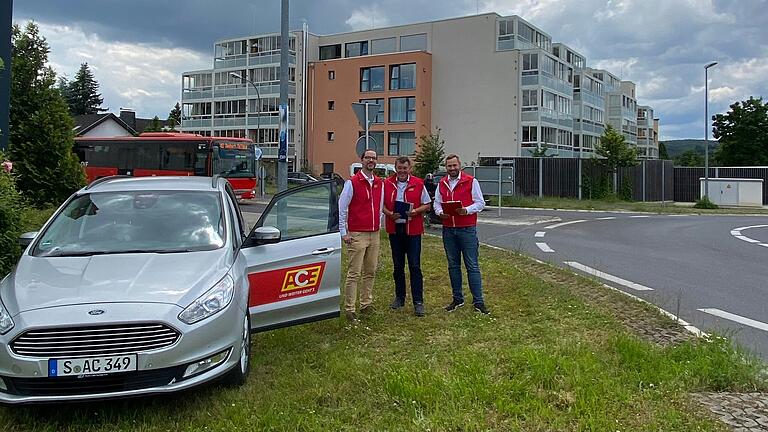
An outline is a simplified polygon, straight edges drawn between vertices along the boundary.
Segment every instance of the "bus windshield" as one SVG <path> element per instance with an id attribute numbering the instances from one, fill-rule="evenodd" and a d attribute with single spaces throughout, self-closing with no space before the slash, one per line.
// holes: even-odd
<path id="1" fill-rule="evenodd" d="M 253 146 L 243 142 L 216 142 L 213 147 L 214 167 L 213 174 L 219 174 L 225 177 L 255 177 L 256 173 L 256 161 Z"/>

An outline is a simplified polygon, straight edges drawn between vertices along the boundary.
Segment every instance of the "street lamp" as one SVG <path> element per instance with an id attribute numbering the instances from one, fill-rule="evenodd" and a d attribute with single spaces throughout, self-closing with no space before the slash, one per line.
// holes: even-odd
<path id="1" fill-rule="evenodd" d="M 712 62 L 704 66 L 705 76 L 705 193 L 704 195 L 708 200 L 709 196 L 709 190 L 708 186 L 709 174 L 709 161 L 708 150 L 709 146 L 708 142 L 709 130 L 708 103 L 708 69 L 713 66 L 717 65 L 717 62 Z"/>
<path id="2" fill-rule="evenodd" d="M 257 146 L 259 142 L 260 125 L 261 103 L 260 93 L 258 88 L 253 81 L 248 78 L 241 75 L 235 72 L 230 72 L 230 76 L 241 80 L 250 83 L 256 91 L 257 101 L 257 127 L 256 140 Z"/>

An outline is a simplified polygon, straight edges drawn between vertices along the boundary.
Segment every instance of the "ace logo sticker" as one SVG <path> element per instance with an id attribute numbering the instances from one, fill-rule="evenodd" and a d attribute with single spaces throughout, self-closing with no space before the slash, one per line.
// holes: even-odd
<path id="1" fill-rule="evenodd" d="M 250 285 L 250 299 L 249 306 L 256 306 L 316 294 L 319 290 L 326 262 L 319 262 L 305 265 L 249 274 L 248 277 Z"/>

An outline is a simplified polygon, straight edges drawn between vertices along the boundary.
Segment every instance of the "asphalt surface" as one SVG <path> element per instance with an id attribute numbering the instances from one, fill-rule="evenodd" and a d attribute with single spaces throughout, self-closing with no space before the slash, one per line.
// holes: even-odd
<path id="1" fill-rule="evenodd" d="M 706 332 L 713 331 L 731 336 L 746 348 L 768 360 L 768 216 L 680 215 L 566 211 L 527 209 L 504 209 L 500 218 L 495 208 L 490 208 L 481 214 L 478 230 L 481 242 L 519 252 L 598 279 L 602 282 L 651 302 Z M 245 204 L 242 211 L 260 213 L 265 208 L 264 204 Z"/>

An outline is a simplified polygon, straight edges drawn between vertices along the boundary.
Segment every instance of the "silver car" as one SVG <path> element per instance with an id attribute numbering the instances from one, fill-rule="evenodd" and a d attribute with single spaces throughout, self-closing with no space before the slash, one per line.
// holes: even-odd
<path id="1" fill-rule="evenodd" d="M 173 392 L 220 378 L 231 384 L 242 384 L 249 372 L 250 333 L 339 316 L 341 243 L 334 181 L 316 182 L 276 195 L 252 230 L 247 228 L 230 184 L 223 178 L 185 177 L 106 178 L 98 180 L 74 194 L 55 213 L 39 233 L 26 233 L 21 239 L 27 246 L 15 269 L 0 282 L 0 403 L 69 401 Z"/>

